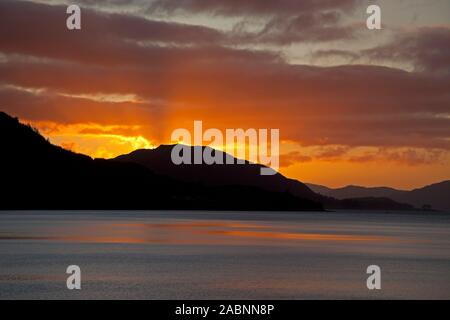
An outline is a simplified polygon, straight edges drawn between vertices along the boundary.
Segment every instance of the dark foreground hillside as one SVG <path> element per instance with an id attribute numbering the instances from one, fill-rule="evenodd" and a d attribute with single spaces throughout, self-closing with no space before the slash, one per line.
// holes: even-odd
<path id="1" fill-rule="evenodd" d="M 157 174 L 139 164 L 93 159 L 84 155 L 76 154 L 51 144 L 31 127 L 21 124 L 18 120 L 0 112 L 0 147 L 1 151 L 0 166 L 2 181 L 0 185 L 0 209 L 152 209 L 245 210 L 275 210 L 310 211 L 323 210 L 321 203 L 293 195 L 287 192 L 273 192 L 253 186 L 237 185 L 228 185 L 206 186 L 200 182 L 192 183 Z"/>

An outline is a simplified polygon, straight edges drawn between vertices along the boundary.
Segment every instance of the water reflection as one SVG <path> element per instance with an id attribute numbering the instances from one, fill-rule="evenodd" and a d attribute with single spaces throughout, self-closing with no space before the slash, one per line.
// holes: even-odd
<path id="1" fill-rule="evenodd" d="M 113 223 L 107 222 L 98 222 L 88 225 L 78 223 L 51 228 L 44 227 L 33 231 L 34 235 L 29 235 L 22 231 L 3 232 L 0 236 L 0 240 L 22 240 L 97 243 L 151 244 L 238 244 L 242 243 L 248 245 L 271 241 L 280 242 L 324 241 L 343 242 L 366 242 L 395 241 L 393 237 L 375 235 L 334 233 L 329 231 L 323 233 L 301 232 L 293 229 L 293 225 L 269 225 L 262 223 L 235 221 L 173 221 L 169 222 L 140 223 L 120 222 Z"/>
<path id="2" fill-rule="evenodd" d="M 142 212 L 0 212 L 0 299 L 72 298 L 99 299 L 226 299 L 395 298 L 448 298 L 450 294 L 450 218 L 446 216 L 341 213 L 337 214 L 297 213 Z M 69 292 L 65 286 L 67 266 L 73 264 L 82 266 L 84 287 L 80 293 Z M 383 272 L 383 290 L 375 293 L 366 289 L 366 267 L 371 264 L 381 265 Z"/>

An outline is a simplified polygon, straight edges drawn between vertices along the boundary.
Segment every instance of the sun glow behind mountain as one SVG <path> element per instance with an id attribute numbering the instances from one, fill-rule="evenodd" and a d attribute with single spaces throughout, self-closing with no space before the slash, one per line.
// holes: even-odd
<path id="1" fill-rule="evenodd" d="M 208 128 L 280 129 L 280 171 L 292 178 L 336 187 L 348 184 L 368 185 L 388 185 L 399 188 L 411 188 L 450 178 L 450 114 L 448 92 L 450 72 L 449 55 L 450 49 L 449 4 L 441 1 L 414 0 L 415 5 L 406 9 L 400 2 L 378 1 L 384 12 L 383 31 L 366 30 L 364 22 L 366 5 L 363 1 L 346 0 L 324 1 L 278 1 L 276 6 L 260 1 L 248 1 L 245 7 L 236 7 L 236 2 L 217 0 L 201 6 L 198 1 L 143 1 L 99 2 L 81 1 L 83 30 L 72 32 L 65 29 L 66 2 L 62 0 L 2 1 L 0 7 L 0 108 L 37 128 L 54 143 L 92 157 L 109 158 L 136 150 L 171 143 L 170 134 L 176 128 L 191 128 L 194 120 L 202 120 Z"/>

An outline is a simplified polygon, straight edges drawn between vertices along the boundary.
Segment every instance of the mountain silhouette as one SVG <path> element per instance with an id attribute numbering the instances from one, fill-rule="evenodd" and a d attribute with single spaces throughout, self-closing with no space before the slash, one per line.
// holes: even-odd
<path id="1" fill-rule="evenodd" d="M 1 200 L 0 209 L 51 209 L 158 210 L 191 210 L 294 211 L 321 211 L 325 209 L 394 210 L 413 210 L 413 206 L 400 197 L 394 198 L 386 196 L 383 192 L 368 194 L 360 193 L 341 198 L 317 189 L 317 186 L 308 186 L 299 181 L 288 178 L 279 173 L 271 176 L 260 175 L 263 166 L 251 163 L 237 164 L 237 159 L 223 152 L 205 147 L 183 147 L 193 155 L 195 151 L 207 151 L 220 158 L 231 160 L 236 164 L 230 165 L 185 164 L 175 165 L 171 159 L 172 145 L 163 145 L 153 150 L 140 150 L 108 160 L 91 158 L 53 145 L 30 126 L 22 124 L 15 118 L 0 112 L 0 147 L 2 151 L 0 166 L 2 181 L 0 185 Z M 425 190 L 418 190 L 413 195 L 421 203 L 424 196 L 431 199 L 435 191 L 432 186 Z"/>
<path id="2" fill-rule="evenodd" d="M 334 189 L 321 185 L 306 183 L 309 188 L 315 192 L 323 195 L 333 197 L 337 199 L 355 198 L 380 197 L 389 197 L 392 193 L 399 192 L 399 190 L 387 187 L 374 187 L 370 188 L 357 186 L 352 185 Z"/>
<path id="3" fill-rule="evenodd" d="M 287 192 L 272 192 L 253 186 L 240 185 L 206 186 L 200 183 L 177 180 L 165 175 L 155 173 L 144 166 L 129 162 L 110 161 L 102 159 L 92 159 L 87 156 L 75 153 L 53 145 L 31 127 L 20 123 L 17 119 L 0 112 L 0 147 L 2 151 L 0 163 L 2 182 L 0 186 L 1 201 L 0 209 L 154 209 L 213 210 L 263 210 L 318 211 L 324 209 L 320 203 L 293 195 Z"/>
<path id="4" fill-rule="evenodd" d="M 304 184 L 296 180 L 287 178 L 279 173 L 272 175 L 261 175 L 260 170 L 263 166 L 259 164 L 255 164 L 245 161 L 245 164 L 237 164 L 237 159 L 228 154 L 221 151 L 202 146 L 182 146 L 183 150 L 189 152 L 191 156 L 191 163 L 194 163 L 194 154 L 197 150 L 203 153 L 207 148 L 215 157 L 223 159 L 223 163 L 230 159 L 235 165 L 211 164 L 182 164 L 178 165 L 174 164 L 171 158 L 172 149 L 176 145 L 162 145 L 154 149 L 145 149 L 137 150 L 128 154 L 119 156 L 111 160 L 115 162 L 130 163 L 138 164 L 146 167 L 151 170 L 183 181 L 200 183 L 210 187 L 215 186 L 222 186 L 233 185 L 257 187 L 272 192 L 286 192 L 295 196 L 316 201 L 320 201 L 322 197 L 313 192 Z"/>
<path id="5" fill-rule="evenodd" d="M 279 173 L 270 176 L 261 176 L 260 171 L 261 165 L 249 163 L 229 165 L 215 164 L 185 164 L 175 165 L 171 158 L 172 151 L 175 145 L 162 145 L 155 149 L 143 149 L 134 151 L 128 154 L 119 156 L 109 161 L 127 163 L 134 163 L 144 166 L 153 171 L 187 182 L 194 182 L 209 186 L 223 186 L 232 185 L 257 187 L 267 191 L 288 193 L 301 198 L 322 203 L 326 209 L 379 210 L 413 210 L 414 206 L 398 202 L 383 196 L 358 196 L 339 199 L 313 191 L 306 185 L 299 181 L 288 178 Z M 235 164 L 237 160 L 227 153 L 202 146 L 183 146 L 184 151 L 190 155 L 190 163 L 194 163 L 194 151 L 204 152 L 209 148 L 214 157 L 221 159 L 223 163 L 230 158 Z"/>
<path id="6" fill-rule="evenodd" d="M 433 184 L 420 188 L 405 192 L 401 192 L 397 194 L 392 195 L 391 197 L 393 200 L 411 204 L 419 208 L 431 208 L 435 209 L 440 210 L 450 211 L 450 180 L 449 180 Z"/>
<path id="7" fill-rule="evenodd" d="M 387 187 L 372 187 L 350 186 L 335 189 L 320 185 L 314 184 L 306 184 L 310 189 L 322 195 L 338 199 L 379 197 L 391 199 L 395 201 L 411 205 L 417 208 L 432 209 L 447 211 L 450 211 L 450 180 L 449 180 L 415 189 L 411 191 L 399 190 Z"/>

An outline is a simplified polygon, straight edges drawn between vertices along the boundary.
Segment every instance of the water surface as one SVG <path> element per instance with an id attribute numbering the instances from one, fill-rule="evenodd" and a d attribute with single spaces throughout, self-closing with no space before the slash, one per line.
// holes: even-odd
<path id="1" fill-rule="evenodd" d="M 294 299 L 450 299 L 450 215 L 346 212 L 332 213 L 228 212 L 157 212 L 96 211 L 60 212 L 33 211 L 29 212 L 0 212 L 0 299 Z M 82 273 L 82 291 L 71 291 L 66 288 L 66 267 L 74 264 L 80 266 Z M 374 264 L 380 266 L 382 271 L 382 289 L 369 291 L 366 286 L 366 267 Z"/>

